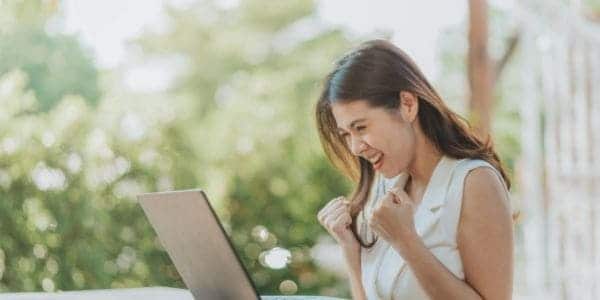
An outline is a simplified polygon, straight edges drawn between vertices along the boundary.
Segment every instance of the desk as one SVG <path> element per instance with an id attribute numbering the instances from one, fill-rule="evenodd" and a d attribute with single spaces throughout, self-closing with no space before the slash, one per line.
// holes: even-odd
<path id="1" fill-rule="evenodd" d="M 128 300 L 133 299 L 156 300 L 194 300 L 191 293 L 185 289 L 162 287 L 149 287 L 145 288 L 117 289 L 93 290 L 72 291 L 49 293 L 40 292 L 24 293 L 0 293 L 0 300 Z M 340 298 L 327 297 L 323 296 L 262 296 L 260 300 L 340 300 Z"/>

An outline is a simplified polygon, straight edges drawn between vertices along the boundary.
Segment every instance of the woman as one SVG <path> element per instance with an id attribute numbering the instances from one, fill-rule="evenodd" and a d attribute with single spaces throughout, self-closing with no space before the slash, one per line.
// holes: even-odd
<path id="1" fill-rule="evenodd" d="M 448 108 L 411 59 L 402 51 L 387 41 L 377 40 L 367 42 L 341 59 L 326 79 L 316 110 L 317 123 L 323 147 L 330 161 L 358 184 L 350 199 L 339 197 L 332 200 L 318 213 L 319 221 L 340 245 L 349 271 L 351 291 L 354 299 L 511 299 L 513 272 L 513 237 L 511 211 L 508 194 L 509 180 L 491 143 L 478 138 L 466 122 Z"/>

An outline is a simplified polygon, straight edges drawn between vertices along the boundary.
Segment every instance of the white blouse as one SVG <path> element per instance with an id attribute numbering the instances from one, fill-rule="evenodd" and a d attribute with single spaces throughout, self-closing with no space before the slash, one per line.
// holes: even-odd
<path id="1" fill-rule="evenodd" d="M 435 168 L 424 193 L 423 198 L 415 212 L 415 227 L 418 234 L 435 257 L 449 270 L 460 279 L 464 280 L 463 267 L 456 240 L 458 223 L 461 209 L 464 180 L 469 171 L 479 167 L 488 167 L 493 169 L 499 177 L 499 172 L 490 164 L 482 160 L 464 159 L 458 160 L 443 156 Z M 418 283 L 417 279 L 398 252 L 380 237 L 373 247 L 369 249 L 361 248 L 361 260 L 362 282 L 368 299 L 389 299 L 394 300 L 407 299 L 416 300 L 429 298 Z M 382 175 L 377 175 L 371 191 L 371 196 L 358 218 L 359 232 L 364 241 L 369 242 L 373 241 L 373 234 L 367 225 L 366 218 L 370 217 L 378 200 L 395 184 L 404 187 L 408 178 L 408 174 L 403 173 L 392 179 L 385 179 Z"/>

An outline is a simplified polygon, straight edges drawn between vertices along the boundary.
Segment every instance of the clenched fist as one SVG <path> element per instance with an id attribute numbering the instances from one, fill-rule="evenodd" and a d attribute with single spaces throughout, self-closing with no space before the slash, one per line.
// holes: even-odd
<path id="1" fill-rule="evenodd" d="M 401 245 L 405 246 L 405 241 L 417 235 L 414 223 L 414 215 L 417 205 L 411 197 L 402 189 L 398 187 L 394 187 L 378 201 L 378 206 L 374 209 L 372 216 L 369 221 L 369 226 L 377 235 L 381 237 L 389 243 L 395 245 Z"/>
<path id="2" fill-rule="evenodd" d="M 345 197 L 341 196 L 336 198 L 335 198 L 326 204 L 318 213 L 318 219 L 320 223 L 337 242 L 345 251 L 355 251 L 360 249 L 360 245 L 354 235 L 350 227 L 352 222 L 350 211 L 350 203 Z"/>

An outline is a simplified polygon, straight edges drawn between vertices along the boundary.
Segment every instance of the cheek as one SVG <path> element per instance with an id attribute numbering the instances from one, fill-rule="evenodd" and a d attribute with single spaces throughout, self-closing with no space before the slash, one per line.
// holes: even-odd
<path id="1" fill-rule="evenodd" d="M 388 150 L 392 153 L 388 153 L 393 159 L 398 164 L 403 166 L 408 164 L 411 160 L 414 154 L 414 149 L 415 139 L 414 135 L 411 130 L 404 128 L 401 130 L 399 130 L 397 134 L 390 140 L 390 144 Z"/>
<path id="2" fill-rule="evenodd" d="M 379 128 L 377 132 L 382 132 L 385 134 L 369 134 L 364 137 L 364 141 L 373 148 L 384 153 L 391 160 L 401 164 L 406 160 L 410 160 L 413 156 L 415 139 L 414 134 L 411 127 L 401 124 L 393 127 Z"/>

